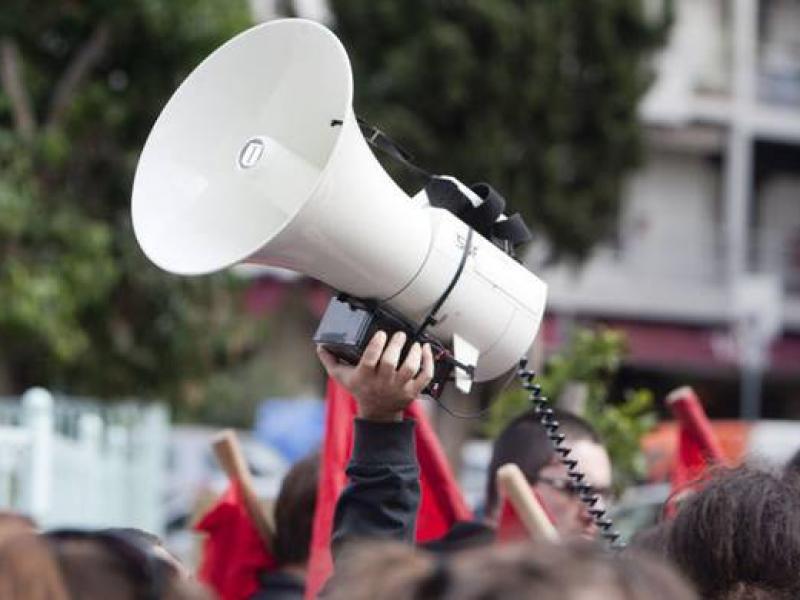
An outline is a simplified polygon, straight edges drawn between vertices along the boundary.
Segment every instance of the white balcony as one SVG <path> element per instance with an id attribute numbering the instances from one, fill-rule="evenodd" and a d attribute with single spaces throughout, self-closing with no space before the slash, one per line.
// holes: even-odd
<path id="1" fill-rule="evenodd" d="M 564 265 L 539 271 L 549 286 L 549 306 L 558 312 L 626 318 L 693 323 L 723 324 L 732 318 L 734 309 L 725 230 L 721 169 L 701 153 L 677 152 L 673 150 L 652 152 L 650 162 L 631 180 L 621 221 L 618 242 L 599 247 L 579 271 Z M 761 192 L 754 221 L 747 222 L 748 245 L 745 251 L 748 272 L 775 275 L 783 290 L 783 318 L 785 329 L 800 329 L 800 177 L 780 177 L 766 183 Z"/>
<path id="2" fill-rule="evenodd" d="M 800 3 L 793 0 L 678 0 L 676 20 L 668 45 L 656 61 L 657 79 L 641 106 L 641 114 L 646 123 L 671 126 L 704 123 L 725 126 L 747 126 L 754 138 L 800 144 Z"/>

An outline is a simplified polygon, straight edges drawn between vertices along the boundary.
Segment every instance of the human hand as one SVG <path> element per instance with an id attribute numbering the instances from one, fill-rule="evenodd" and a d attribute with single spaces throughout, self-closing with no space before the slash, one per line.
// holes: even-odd
<path id="1" fill-rule="evenodd" d="M 357 401 L 359 417 L 375 421 L 402 421 L 403 411 L 422 391 L 430 382 L 434 374 L 434 363 L 433 354 L 429 344 L 422 346 L 417 342 L 412 345 L 404 362 L 398 366 L 399 358 L 406 339 L 405 332 L 396 332 L 388 343 L 386 332 L 378 331 L 367 345 L 358 365 L 353 366 L 342 363 L 322 346 L 317 346 L 317 353 L 328 374 L 350 391 Z"/>

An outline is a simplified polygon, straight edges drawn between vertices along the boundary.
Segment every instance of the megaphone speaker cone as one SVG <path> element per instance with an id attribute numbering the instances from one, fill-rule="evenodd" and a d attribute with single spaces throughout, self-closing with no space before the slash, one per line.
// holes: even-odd
<path id="1" fill-rule="evenodd" d="M 338 141 L 342 128 L 331 126 L 331 119 L 345 119 L 352 101 L 352 77 L 348 58 L 338 39 L 322 25 L 302 20 L 285 20 L 263 24 L 234 37 L 209 56 L 186 79 L 162 111 L 144 147 L 135 176 L 132 207 L 134 229 L 140 245 L 151 260 L 168 271 L 183 274 L 199 274 L 219 270 L 247 258 L 263 246 L 297 214 L 311 194 Z"/>

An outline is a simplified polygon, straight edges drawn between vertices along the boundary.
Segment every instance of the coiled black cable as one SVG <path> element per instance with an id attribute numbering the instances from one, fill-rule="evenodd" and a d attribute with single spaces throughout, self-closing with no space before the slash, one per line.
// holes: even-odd
<path id="1" fill-rule="evenodd" d="M 614 528 L 613 522 L 602 505 L 600 496 L 594 492 L 592 485 L 586 481 L 586 475 L 580 471 L 577 459 L 568 457 L 572 450 L 565 443 L 566 435 L 559 432 L 560 424 L 556 418 L 548 400 L 542 393 L 540 385 L 533 382 L 536 373 L 527 369 L 527 359 L 520 359 L 517 374 L 524 389 L 529 392 L 529 399 L 533 405 L 535 412 L 546 432 L 561 463 L 566 466 L 568 475 L 578 493 L 580 499 L 586 506 L 588 512 L 599 529 L 603 538 L 607 541 L 612 549 L 619 550 L 625 546 L 621 540 L 621 536 Z"/>

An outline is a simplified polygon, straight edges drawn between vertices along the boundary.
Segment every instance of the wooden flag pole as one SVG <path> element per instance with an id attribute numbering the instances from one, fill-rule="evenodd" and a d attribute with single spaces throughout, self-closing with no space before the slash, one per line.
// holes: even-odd
<path id="1" fill-rule="evenodd" d="M 556 542 L 560 541 L 560 536 L 519 468 L 516 464 L 510 463 L 504 465 L 498 469 L 496 479 L 498 488 L 513 506 L 520 520 L 524 525 L 532 539 Z"/>
<path id="2" fill-rule="evenodd" d="M 216 457 L 230 481 L 239 485 L 242 494 L 242 498 L 249 516 L 263 540 L 269 545 L 274 533 L 274 529 L 265 511 L 258 498 L 250 471 L 235 432 L 229 428 L 215 435 L 212 442 L 213 451 Z"/>

